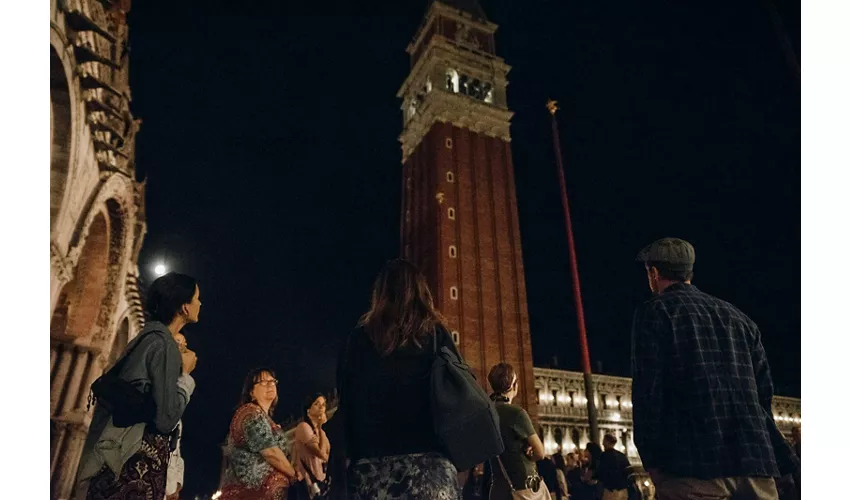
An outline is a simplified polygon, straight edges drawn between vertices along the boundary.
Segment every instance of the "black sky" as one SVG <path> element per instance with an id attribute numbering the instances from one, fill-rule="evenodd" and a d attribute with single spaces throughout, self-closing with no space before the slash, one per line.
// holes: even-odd
<path id="1" fill-rule="evenodd" d="M 367 306 L 370 283 L 384 261 L 398 255 L 400 195 L 400 103 L 394 96 L 410 69 L 405 49 L 425 13 L 427 0 L 388 2 L 134 2 L 131 14 L 131 82 L 134 114 L 144 121 L 137 142 L 137 169 L 147 180 L 147 237 L 139 265 L 149 280 L 153 262 L 165 258 L 171 268 L 200 278 L 203 305 L 200 323 L 187 329 L 189 344 L 198 354 L 197 389 L 185 416 L 186 493 L 213 492 L 221 463 L 217 445 L 224 439 L 245 371 L 258 364 L 272 365 L 280 378 L 281 416 L 295 412 L 305 394 L 333 389 L 333 361 L 342 339 Z M 512 67 L 507 102 L 516 113 L 511 129 L 535 365 L 579 369 L 575 316 L 546 99 L 559 99 L 562 144 L 572 209 L 592 360 L 608 374 L 628 376 L 631 311 L 648 296 L 644 273 L 633 257 L 642 246 L 661 236 L 681 236 L 696 246 L 695 285 L 737 305 L 760 324 L 778 395 L 800 396 L 800 97 L 763 0 L 704 2 L 643 1 L 483 0 L 482 7 L 497 25 L 497 51 Z M 793 47 L 799 55 L 799 2 L 777 2 Z"/>

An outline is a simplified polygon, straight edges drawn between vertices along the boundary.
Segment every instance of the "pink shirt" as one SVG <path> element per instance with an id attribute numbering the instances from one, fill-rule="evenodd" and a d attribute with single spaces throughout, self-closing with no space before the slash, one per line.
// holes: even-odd
<path id="1" fill-rule="evenodd" d="M 326 475 L 323 469 L 322 465 L 324 461 L 318 457 L 314 456 L 312 452 L 308 449 L 306 445 L 311 442 L 319 446 L 319 437 L 313 430 L 312 426 L 305 422 L 301 422 L 297 426 L 294 433 L 293 453 L 297 461 L 295 465 L 295 469 L 303 474 L 310 485 L 310 477 L 305 473 L 303 465 L 307 465 L 317 480 L 321 481 L 325 479 Z M 324 430 L 320 430 L 324 443 L 321 449 L 324 453 L 329 454 L 330 446 L 327 436 Z"/>

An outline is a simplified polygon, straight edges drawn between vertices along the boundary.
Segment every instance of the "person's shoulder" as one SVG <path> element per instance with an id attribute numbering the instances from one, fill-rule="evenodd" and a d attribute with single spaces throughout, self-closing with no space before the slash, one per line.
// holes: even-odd
<path id="1" fill-rule="evenodd" d="M 527 412 L 521 406 L 510 403 L 504 403 L 502 404 L 497 404 L 496 407 L 501 416 L 505 417 L 520 418 L 525 414 L 527 417 Z"/>
<path id="2" fill-rule="evenodd" d="M 313 437 L 314 432 L 311 426 L 306 422 L 302 421 L 297 424 L 295 428 L 294 434 L 297 439 L 301 440 L 307 440 Z"/>
<path id="3" fill-rule="evenodd" d="M 703 291 L 698 289 L 694 286 L 690 286 L 689 289 L 693 289 L 692 293 L 696 296 L 700 297 L 704 302 L 711 305 L 717 310 L 721 310 L 730 316 L 748 325 L 756 326 L 754 322 L 749 316 L 736 306 L 730 302 Z"/>
<path id="4" fill-rule="evenodd" d="M 261 407 L 255 403 L 251 402 L 247 402 L 238 406 L 234 413 L 234 419 L 241 418 L 245 418 L 251 416 L 263 416 L 265 413 Z"/>

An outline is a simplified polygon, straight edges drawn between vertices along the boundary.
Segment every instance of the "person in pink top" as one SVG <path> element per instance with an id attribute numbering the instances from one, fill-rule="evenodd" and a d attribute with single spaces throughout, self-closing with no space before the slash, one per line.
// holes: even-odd
<path id="1" fill-rule="evenodd" d="M 295 468 L 304 479 L 311 499 L 326 498 L 330 482 L 326 472 L 327 465 L 330 453 L 330 443 L 325 432 L 322 427 L 328 420 L 326 409 L 326 398 L 321 394 L 316 394 L 307 400 L 304 406 L 304 412 L 303 421 L 296 426 L 294 434 L 293 453 L 296 461 Z"/>

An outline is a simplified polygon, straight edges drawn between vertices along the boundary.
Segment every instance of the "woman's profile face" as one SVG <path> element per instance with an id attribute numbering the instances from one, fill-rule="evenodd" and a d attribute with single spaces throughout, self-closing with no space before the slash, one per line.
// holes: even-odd
<path id="1" fill-rule="evenodd" d="M 196 284 L 195 292 L 190 302 L 184 305 L 185 309 L 187 318 L 190 323 L 197 323 L 199 319 L 199 314 L 201 306 L 201 302 L 199 298 L 199 289 Z"/>

